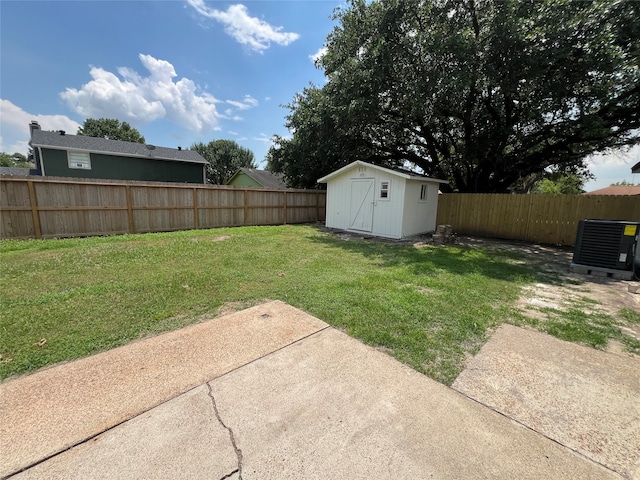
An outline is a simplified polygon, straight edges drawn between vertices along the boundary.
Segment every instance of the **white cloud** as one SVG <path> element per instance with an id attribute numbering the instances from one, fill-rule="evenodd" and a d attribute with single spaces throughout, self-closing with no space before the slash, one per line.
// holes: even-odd
<path id="1" fill-rule="evenodd" d="M 8 100 L 0 99 L 0 130 L 3 134 L 0 138 L 0 150 L 9 153 L 13 153 L 17 152 L 26 155 L 28 150 L 28 141 L 30 140 L 29 123 L 33 120 L 37 121 L 43 130 L 64 130 L 70 133 L 75 134 L 81 125 L 64 115 L 49 115 L 33 114 L 26 112 L 21 108 Z"/>
<path id="2" fill-rule="evenodd" d="M 225 32 L 241 44 L 247 46 L 251 49 L 261 53 L 271 46 L 271 42 L 284 46 L 288 45 L 299 38 L 299 34 L 291 32 L 283 32 L 283 27 L 275 27 L 260 19 L 249 15 L 248 10 L 245 5 L 239 4 L 229 6 L 226 11 L 219 10 L 206 6 L 203 0 L 187 0 L 187 3 L 193 7 L 199 14 L 205 17 L 213 19 L 223 24 L 225 28 Z"/>
<path id="3" fill-rule="evenodd" d="M 221 115 L 217 112 L 216 105 L 219 101 L 210 94 L 199 90 L 194 82 L 186 77 L 174 82 L 177 74 L 172 64 L 167 61 L 157 59 L 149 55 L 140 54 L 139 59 L 148 72 L 149 76 L 142 76 L 135 71 L 126 67 L 117 68 L 120 77 L 99 67 L 91 67 L 90 74 L 93 79 L 79 89 L 69 88 L 59 94 L 72 110 L 85 117 L 113 117 L 134 123 L 149 122 L 161 118 L 165 118 L 189 130 L 201 133 L 220 129 L 219 122 Z"/>
<path id="4" fill-rule="evenodd" d="M 640 147 L 636 147 L 624 149 L 620 149 L 605 153 L 596 154 L 590 157 L 587 164 L 591 167 L 598 165 L 605 166 L 617 166 L 631 164 L 635 163 L 634 159 L 639 155 Z"/>
<path id="5" fill-rule="evenodd" d="M 263 133 L 260 133 L 260 136 L 256 137 L 253 137 L 253 140 L 257 141 L 262 142 L 271 146 L 273 142 L 272 143 L 272 138 Z"/>
<path id="6" fill-rule="evenodd" d="M 615 182 L 626 181 L 634 183 L 640 182 L 640 175 L 631 173 L 631 167 L 640 161 L 640 146 L 636 146 L 630 149 L 622 149 L 603 154 L 593 155 L 587 162 L 589 169 L 597 178 L 589 181 L 585 184 L 584 190 L 591 191 L 606 187 Z"/>
<path id="7" fill-rule="evenodd" d="M 328 50 L 326 46 L 322 46 L 315 54 L 309 55 L 309 59 L 315 64 L 326 54 Z"/>
<path id="8" fill-rule="evenodd" d="M 245 110 L 248 109 L 253 108 L 259 105 L 259 101 L 249 95 L 245 95 L 244 99 L 241 101 L 228 100 L 225 102 L 241 110 Z"/>
<path id="9" fill-rule="evenodd" d="M 230 120 L 236 121 L 240 121 L 244 119 L 244 118 L 238 115 L 234 115 L 234 110 L 231 108 L 224 110 L 224 118 Z"/>

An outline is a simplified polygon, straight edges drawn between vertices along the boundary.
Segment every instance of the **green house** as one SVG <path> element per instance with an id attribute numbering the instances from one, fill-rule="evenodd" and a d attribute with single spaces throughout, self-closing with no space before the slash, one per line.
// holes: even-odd
<path id="1" fill-rule="evenodd" d="M 208 162 L 196 151 L 170 148 L 108 139 L 66 134 L 64 131 L 42 131 L 38 122 L 30 122 L 31 138 L 30 144 L 33 149 L 37 171 L 43 176 L 149 181 L 192 183 L 206 184 L 206 167 Z"/>
<path id="2" fill-rule="evenodd" d="M 241 168 L 225 183 L 228 185 L 242 187 L 255 187 L 281 190 L 288 188 L 284 180 L 284 175 L 273 173 L 268 171 L 249 168 Z"/>

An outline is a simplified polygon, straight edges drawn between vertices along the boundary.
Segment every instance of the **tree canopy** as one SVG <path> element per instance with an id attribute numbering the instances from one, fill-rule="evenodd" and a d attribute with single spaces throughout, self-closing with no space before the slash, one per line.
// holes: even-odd
<path id="1" fill-rule="evenodd" d="M 635 183 L 631 181 L 621 180 L 623 181 L 620 181 L 610 184 L 610 186 L 635 186 Z"/>
<path id="2" fill-rule="evenodd" d="M 190 149 L 196 151 L 206 159 L 209 163 L 207 166 L 207 182 L 211 184 L 224 184 L 240 168 L 256 168 L 254 161 L 254 155 L 252 151 L 239 145 L 234 140 L 215 140 L 206 144 L 199 142 L 192 145 Z"/>
<path id="3" fill-rule="evenodd" d="M 338 24 L 326 40 L 327 53 L 318 61 L 328 80 L 323 87 L 310 86 L 294 97 L 287 120 L 292 139 L 277 137 L 268 155 L 269 168 L 284 173 L 291 185 L 311 187 L 319 177 L 356 159 L 384 166 L 412 166 L 436 178 L 448 179 L 451 187 L 463 192 L 506 192 L 527 177 L 551 169 L 568 173 L 585 174 L 587 157 L 593 153 L 640 143 L 640 2 L 601 0 L 584 1 L 560 0 L 350 0 L 348 8 L 337 11 Z"/>
<path id="4" fill-rule="evenodd" d="M 583 188 L 585 183 L 585 179 L 576 174 L 564 174 L 562 175 L 550 175 L 542 179 L 535 183 L 532 189 L 532 193 L 557 194 L 579 194 L 583 193 Z"/>
<path id="5" fill-rule="evenodd" d="M 81 135 L 86 136 L 139 143 L 145 143 L 145 139 L 138 130 L 132 127 L 126 122 L 121 122 L 117 119 L 103 118 L 98 119 L 88 118 L 78 130 L 77 135 Z"/>
<path id="6" fill-rule="evenodd" d="M 18 152 L 11 154 L 4 152 L 0 152 L 0 166 L 5 167 L 15 167 L 28 168 L 33 167 L 33 164 L 29 162 L 28 158 L 24 155 Z"/>

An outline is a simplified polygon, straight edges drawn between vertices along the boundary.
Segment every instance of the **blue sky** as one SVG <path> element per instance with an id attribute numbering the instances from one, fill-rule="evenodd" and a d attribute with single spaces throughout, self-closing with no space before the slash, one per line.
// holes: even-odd
<path id="1" fill-rule="evenodd" d="M 252 1 L 240 3 L 201 0 L 141 1 L 33 1 L 1 0 L 0 8 L 0 151 L 26 153 L 29 138 L 28 123 L 36 119 L 46 131 L 62 129 L 73 134 L 86 118 L 116 118 L 128 122 L 144 135 L 148 143 L 162 146 L 187 148 L 195 142 L 229 138 L 252 150 L 261 168 L 273 134 L 289 136 L 284 124 L 288 110 L 282 106 L 291 102 L 295 94 L 311 82 L 321 86 L 324 81 L 323 72 L 315 68 L 313 61 L 334 25 L 331 14 L 342 1 L 326 0 Z M 630 152 L 593 159 L 592 170 L 599 179 L 586 185 L 588 191 L 622 180 L 640 182 L 640 176 L 630 174 L 630 167 L 640 160 L 640 147 Z"/>
<path id="2" fill-rule="evenodd" d="M 0 82 L 2 151 L 26 153 L 29 121 L 36 119 L 45 130 L 63 129 L 72 134 L 86 118 L 109 117 L 127 121 L 144 135 L 148 143 L 173 147 L 220 139 L 231 139 L 252 150 L 258 162 L 263 161 L 273 134 L 288 135 L 284 122 L 288 110 L 282 107 L 311 82 L 321 85 L 324 81 L 322 72 L 315 68 L 312 58 L 322 47 L 334 24 L 330 17 L 339 1 L 255 1 L 242 3 L 212 2 L 203 0 L 175 1 L 2 1 L 0 5 L 1 25 L 1 65 Z"/>

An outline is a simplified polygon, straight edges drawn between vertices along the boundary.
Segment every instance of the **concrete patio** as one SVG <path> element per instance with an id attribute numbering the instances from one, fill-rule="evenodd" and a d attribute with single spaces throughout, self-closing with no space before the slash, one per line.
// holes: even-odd
<path id="1" fill-rule="evenodd" d="M 623 409 L 628 429 L 622 433 L 619 427 L 597 433 L 617 445 L 612 451 L 593 452 L 574 441 L 553 415 L 548 422 L 558 425 L 555 430 L 531 421 L 517 409 L 511 412 L 492 399 L 506 388 L 518 393 L 517 385 L 505 387 L 495 379 L 515 371 L 500 373 L 472 363 L 454 385 L 460 392 L 438 383 L 303 312 L 281 302 L 271 302 L 2 383 L 0 387 L 0 478 L 25 479 L 34 478 L 152 478 L 263 479 L 306 478 L 571 479 L 609 479 L 638 478 L 638 436 L 638 366 L 636 357 L 629 357 L 628 369 L 615 378 L 610 375 L 611 361 L 601 363 L 606 381 L 624 383 L 609 392 L 617 401 L 606 414 L 616 416 L 615 408 Z M 571 383 L 572 390 L 582 383 L 608 405 L 607 391 L 581 381 Z M 498 343 L 489 341 L 486 348 L 497 348 L 496 354 L 482 350 L 476 359 L 505 354 Z M 545 396 L 549 383 L 530 383 L 536 397 Z M 578 389 L 572 410 L 594 402 L 584 402 Z M 521 329 L 508 326 L 506 338 L 513 340 Z M 545 413 L 543 403 L 536 403 L 536 418 Z M 579 358 L 577 368 L 596 368 Z M 573 372 L 552 387 L 559 391 Z M 597 386 L 601 380 L 596 370 L 589 374 Z M 551 338 L 555 349 L 567 344 Z M 593 350 L 594 355 L 612 355 Z M 572 353 L 563 360 L 571 363 Z"/>

